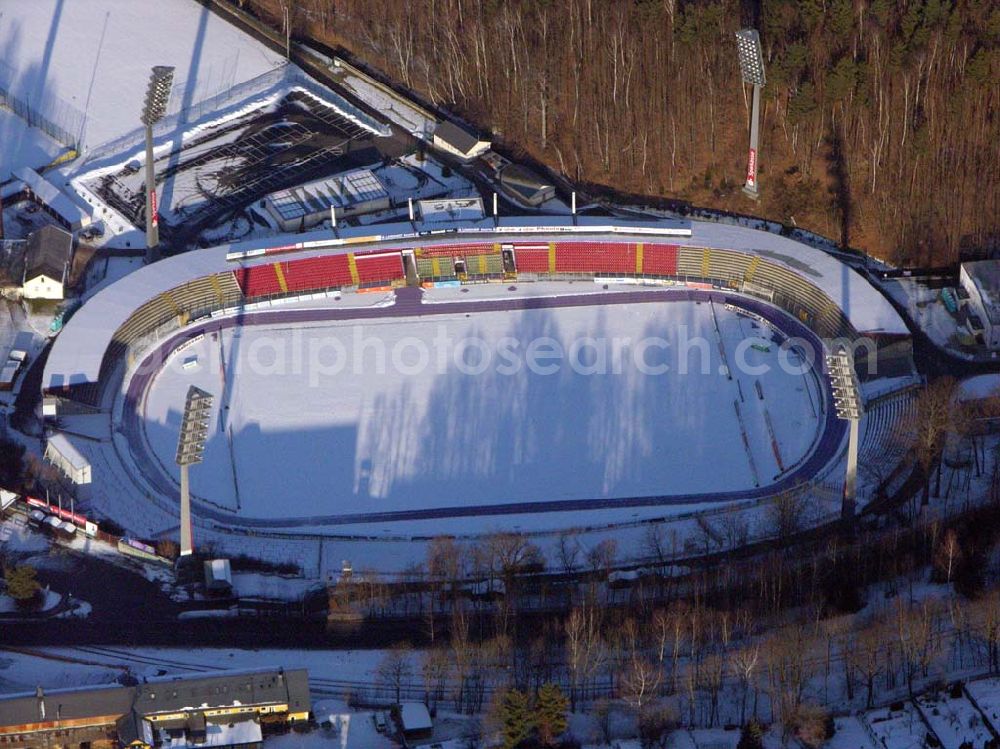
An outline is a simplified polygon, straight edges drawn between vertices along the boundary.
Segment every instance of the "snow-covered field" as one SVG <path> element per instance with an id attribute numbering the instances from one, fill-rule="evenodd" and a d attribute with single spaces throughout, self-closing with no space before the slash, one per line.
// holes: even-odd
<path id="1" fill-rule="evenodd" d="M 155 3 L 138 3 L 133 0 L 107 0 L 93 1 L 38 0 L 31 2 L 5 3 L 0 21 L 0 62 L 14 71 L 13 93 L 32 102 L 54 96 L 67 107 L 85 114 L 84 142 L 89 148 L 126 134 L 140 125 L 139 117 L 152 65 L 176 67 L 171 110 L 188 106 L 283 64 L 283 58 L 198 3 L 187 0 L 161 0 Z"/>
<path id="2" fill-rule="evenodd" d="M 30 127 L 26 121 L 0 104 L 0 182 L 5 181 L 11 173 L 23 167 L 29 167 L 37 170 L 48 164 L 62 152 L 64 147 L 36 127 Z M 2 34 L 2 21 L 0 21 L 0 34 Z"/>
<path id="3" fill-rule="evenodd" d="M 681 494 L 739 490 L 767 484 L 807 456 L 817 436 L 819 394 L 813 373 L 789 374 L 778 364 L 778 348 L 758 323 L 717 306 L 687 303 L 614 305 L 474 314 L 288 327 L 265 326 L 229 329 L 175 355 L 157 376 L 144 404 L 146 438 L 163 468 L 172 473 L 181 406 L 188 386 L 195 385 L 217 396 L 204 462 L 192 469 L 192 491 L 212 505 L 249 518 L 281 519 L 529 501 Z M 553 344 L 567 355 L 558 365 L 543 357 Z M 723 344 L 719 347 L 713 316 L 718 318 Z"/>

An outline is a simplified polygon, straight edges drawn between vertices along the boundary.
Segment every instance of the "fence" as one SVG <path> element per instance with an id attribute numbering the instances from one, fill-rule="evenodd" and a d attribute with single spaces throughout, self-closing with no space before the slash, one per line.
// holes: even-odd
<path id="1" fill-rule="evenodd" d="M 387 128 L 359 110 L 337 94 L 325 88 L 294 67 L 284 66 L 266 72 L 249 80 L 227 88 L 192 105 L 169 114 L 154 127 L 154 138 L 161 138 L 177 130 L 183 125 L 196 122 L 207 116 L 219 119 L 243 109 L 247 109 L 254 99 L 260 100 L 289 90 L 294 87 L 302 89 L 348 118 L 373 131 L 385 135 L 389 132 Z M 100 161 L 109 157 L 123 158 L 130 149 L 139 148 L 144 141 L 145 131 L 143 127 L 138 128 L 118 138 L 87 151 L 85 155 L 88 163 Z"/>
<path id="2" fill-rule="evenodd" d="M 79 151 L 86 121 L 86 115 L 50 92 L 33 102 L 31 94 L 26 91 L 18 91 L 19 78 L 18 71 L 0 60 L 0 103 L 20 117 L 30 126 L 38 128 L 62 144 Z M 30 80 L 26 80 L 25 84 L 30 85 Z"/>

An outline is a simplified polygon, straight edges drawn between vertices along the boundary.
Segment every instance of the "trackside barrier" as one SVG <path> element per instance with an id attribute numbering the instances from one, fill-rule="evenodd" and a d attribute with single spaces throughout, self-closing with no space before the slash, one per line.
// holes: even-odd
<path id="1" fill-rule="evenodd" d="M 139 541 L 125 537 L 121 538 L 101 531 L 96 524 L 85 516 L 51 504 L 43 500 L 27 495 L 19 495 L 21 499 L 28 508 L 40 510 L 45 513 L 71 523 L 82 530 L 87 537 L 105 542 L 115 547 L 121 554 L 170 567 L 173 563 L 168 559 L 158 554 L 154 547 Z"/>

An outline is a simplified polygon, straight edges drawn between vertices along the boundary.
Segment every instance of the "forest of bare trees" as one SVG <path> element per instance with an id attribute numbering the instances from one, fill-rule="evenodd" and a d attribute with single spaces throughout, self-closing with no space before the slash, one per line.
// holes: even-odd
<path id="1" fill-rule="evenodd" d="M 695 204 L 763 215 L 814 230 L 883 257 L 912 264 L 944 263 L 997 245 L 1000 208 L 1000 8 L 989 0 L 768 0 L 759 4 L 759 20 L 745 2 L 665 0 L 510 0 L 244 0 L 244 6 L 280 28 L 281 6 L 289 6 L 294 33 L 338 45 L 435 104 L 453 110 L 515 150 L 521 148 L 573 180 L 642 195 L 678 198 Z M 760 206 L 742 196 L 749 104 L 737 70 L 733 32 L 747 23 L 761 29 L 768 78 L 763 104 Z"/>

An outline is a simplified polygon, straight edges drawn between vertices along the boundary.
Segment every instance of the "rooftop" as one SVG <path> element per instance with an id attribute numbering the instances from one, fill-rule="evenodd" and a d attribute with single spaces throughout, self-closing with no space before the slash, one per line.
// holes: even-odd
<path id="1" fill-rule="evenodd" d="M 62 280 L 66 271 L 67 263 L 71 261 L 73 239 L 71 234 L 55 226 L 47 225 L 29 234 L 25 250 L 25 280 L 29 280 L 43 274 L 57 280 Z"/>
<path id="2" fill-rule="evenodd" d="M 976 286 L 982 298 L 984 308 L 992 324 L 1000 324 L 1000 260 L 985 260 L 962 263 L 962 267 Z"/>
<path id="3" fill-rule="evenodd" d="M 388 197 L 388 193 L 378 176 L 368 169 L 359 169 L 269 194 L 266 199 L 283 220 L 293 220 L 304 216 L 327 211 L 333 206 L 341 208 Z"/>
<path id="4" fill-rule="evenodd" d="M 447 143 L 463 153 L 469 153 L 478 143 L 482 142 L 480 138 L 467 130 L 450 121 L 443 121 L 436 128 L 433 136 Z"/>

